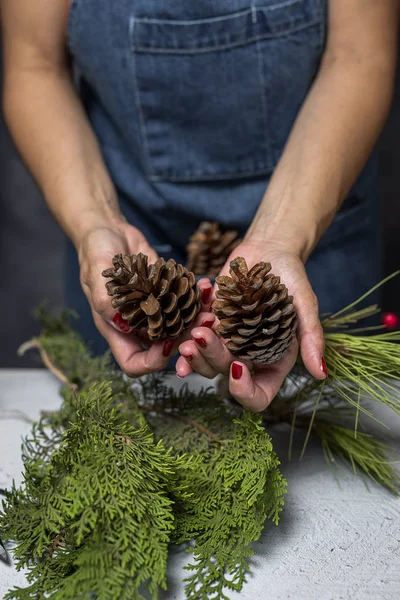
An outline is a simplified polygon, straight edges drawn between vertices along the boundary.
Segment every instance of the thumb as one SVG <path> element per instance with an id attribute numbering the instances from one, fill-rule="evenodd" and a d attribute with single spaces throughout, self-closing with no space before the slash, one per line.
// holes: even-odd
<path id="1" fill-rule="evenodd" d="M 326 365 L 324 360 L 325 340 L 319 316 L 318 300 L 311 286 L 305 273 L 304 277 L 294 295 L 294 302 L 298 317 L 298 328 L 297 335 L 299 343 L 301 356 L 308 371 L 317 379 L 326 379 L 327 375 Z"/>
<path id="2" fill-rule="evenodd" d="M 103 274 L 105 270 L 111 268 L 108 261 L 100 260 L 96 262 L 96 266 L 91 268 L 87 276 L 81 274 L 81 282 L 83 290 L 91 306 L 92 311 L 114 328 L 120 332 L 129 334 L 132 330 L 128 323 L 122 316 L 118 309 L 113 308 L 111 302 L 111 298 L 107 290 L 106 285 L 107 281 Z"/>

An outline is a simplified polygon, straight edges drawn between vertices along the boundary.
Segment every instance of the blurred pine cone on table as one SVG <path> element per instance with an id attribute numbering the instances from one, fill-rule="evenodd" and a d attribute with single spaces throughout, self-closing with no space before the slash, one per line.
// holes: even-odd
<path id="1" fill-rule="evenodd" d="M 186 249 L 187 253 L 187 266 L 188 270 L 193 271 L 196 275 L 200 275 L 214 277 L 219 273 L 229 257 L 231 253 L 241 241 L 236 231 L 230 231 L 222 232 L 219 225 L 215 222 L 202 222 L 196 231 L 191 237 Z"/>

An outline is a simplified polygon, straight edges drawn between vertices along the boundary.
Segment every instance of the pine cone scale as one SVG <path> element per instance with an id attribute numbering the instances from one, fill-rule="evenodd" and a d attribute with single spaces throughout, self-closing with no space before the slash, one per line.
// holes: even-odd
<path id="1" fill-rule="evenodd" d="M 278 324 L 271 326 L 273 327 L 263 328 L 261 330 L 264 335 L 272 335 L 278 330 L 280 325 Z M 263 324 L 264 326 L 264 323 Z"/>
<path id="2" fill-rule="evenodd" d="M 260 314 L 252 318 L 244 318 L 242 319 L 244 324 L 249 326 L 250 327 L 254 326 L 252 325 L 257 325 L 261 322 L 262 318 L 262 314 Z"/>
<path id="3" fill-rule="evenodd" d="M 141 310 L 148 316 L 153 316 L 160 312 L 160 306 L 159 302 L 155 299 L 153 295 L 151 294 L 146 300 L 141 302 L 140 305 Z"/>
<path id="4" fill-rule="evenodd" d="M 257 301 L 252 304 L 243 304 L 242 306 L 243 310 L 247 311 L 248 312 L 254 311 L 257 308 L 261 308 L 263 307 L 259 307 L 259 301 Z"/>
<path id="5" fill-rule="evenodd" d="M 165 324 L 168 328 L 170 330 L 174 329 L 176 325 L 180 326 L 181 322 L 182 324 L 183 322 L 178 312 L 174 315 L 173 315 L 171 319 L 167 319 L 165 320 Z"/>
<path id="6" fill-rule="evenodd" d="M 188 294 L 186 299 L 182 298 L 181 310 L 184 311 L 192 306 L 192 304 L 200 299 L 200 294 L 198 289 L 196 294 L 193 288 L 191 288 Z"/>
<path id="7" fill-rule="evenodd" d="M 197 315 L 198 312 L 197 307 L 197 302 L 199 302 L 199 300 L 197 300 L 193 305 L 184 310 L 182 310 L 182 317 L 185 324 L 186 325 L 190 324 L 194 319 Z"/>
<path id="8" fill-rule="evenodd" d="M 167 314 L 171 313 L 176 310 L 178 303 L 178 299 L 175 293 L 172 292 L 172 293 L 165 297 L 165 301 L 162 304 L 163 312 Z"/>

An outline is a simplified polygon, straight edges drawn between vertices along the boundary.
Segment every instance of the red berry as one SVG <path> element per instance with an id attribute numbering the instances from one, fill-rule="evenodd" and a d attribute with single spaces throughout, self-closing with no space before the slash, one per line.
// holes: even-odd
<path id="1" fill-rule="evenodd" d="M 399 323 L 399 317 L 394 313 L 384 313 L 382 317 L 382 323 L 389 329 L 394 329 L 398 327 Z"/>

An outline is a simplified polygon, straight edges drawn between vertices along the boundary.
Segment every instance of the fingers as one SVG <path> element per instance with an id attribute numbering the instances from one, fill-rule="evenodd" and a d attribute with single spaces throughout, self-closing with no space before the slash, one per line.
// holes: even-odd
<path id="1" fill-rule="evenodd" d="M 173 342 L 169 340 L 160 341 L 152 344 L 148 350 L 143 350 L 140 339 L 136 335 L 119 332 L 106 322 L 97 314 L 93 312 L 94 321 L 101 334 L 105 337 L 116 360 L 123 371 L 130 377 L 137 377 L 157 371 L 165 369 L 168 363 L 169 358 L 173 350 Z"/>
<path id="2" fill-rule="evenodd" d="M 185 377 L 194 371 L 206 378 L 211 379 L 215 378 L 218 374 L 207 362 L 203 357 L 199 351 L 195 348 L 192 352 L 189 352 L 184 349 L 176 365 L 176 372 L 178 376 L 182 378 Z"/>
<path id="3" fill-rule="evenodd" d="M 234 357 L 221 340 L 212 330 L 205 327 L 197 327 L 191 331 L 192 339 L 179 347 L 180 354 L 189 353 L 195 355 L 200 354 L 203 358 L 212 368 L 215 372 L 219 373 L 228 374 L 230 366 Z M 192 366 L 197 372 L 196 364 Z"/>
<path id="4" fill-rule="evenodd" d="M 297 336 L 299 341 L 301 354 L 304 364 L 311 375 L 318 379 L 325 379 L 327 376 L 326 365 L 323 357 L 325 349 L 325 340 L 319 316 L 318 302 L 316 297 L 306 276 L 305 276 L 300 289 L 296 292 L 295 302 L 298 318 L 298 327 Z"/>
<path id="5" fill-rule="evenodd" d="M 210 353 L 210 347 L 219 346 L 223 346 L 213 331 L 209 327 L 196 327 L 191 333 L 193 339 L 183 342 L 179 347 L 179 351 L 183 360 L 179 359 L 176 367 L 178 376 L 185 377 L 192 370 L 207 378 L 214 378 L 221 371 L 208 361 L 207 357 Z M 224 371 L 229 372 L 229 365 Z M 190 367 L 190 371 L 185 364 L 186 362 Z M 229 354 L 229 351 L 225 349 Z"/>
<path id="6" fill-rule="evenodd" d="M 209 312 L 200 312 L 197 316 L 192 326 L 182 332 L 177 340 L 178 346 L 185 341 L 192 339 L 192 331 L 196 328 L 201 327 L 205 327 L 210 329 L 214 327 L 216 319 L 215 315 Z"/>
<path id="7" fill-rule="evenodd" d="M 191 364 L 193 360 L 194 356 L 190 354 L 186 355 L 188 356 L 181 355 L 177 361 L 176 366 L 176 373 L 179 378 L 184 378 L 191 374 L 193 371 Z"/>
<path id="8" fill-rule="evenodd" d="M 213 294 L 213 288 L 211 283 L 208 278 L 203 278 L 198 281 L 197 285 L 201 291 L 201 310 L 204 312 L 210 312 L 211 305 L 214 299 Z"/>
<path id="9" fill-rule="evenodd" d="M 246 409 L 252 412 L 260 412 L 267 408 L 281 387 L 284 380 L 293 367 L 297 357 L 298 349 L 298 345 L 295 339 L 289 350 L 280 361 L 256 371 L 254 375 L 251 375 L 247 365 L 240 361 L 234 361 L 231 366 L 229 380 L 229 389 L 234 398 Z"/>

